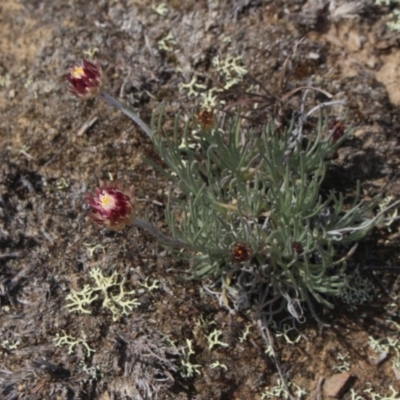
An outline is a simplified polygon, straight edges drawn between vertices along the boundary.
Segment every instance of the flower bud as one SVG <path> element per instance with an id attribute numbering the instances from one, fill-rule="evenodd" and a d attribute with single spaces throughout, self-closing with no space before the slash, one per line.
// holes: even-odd
<path id="1" fill-rule="evenodd" d="M 198 123 L 203 129 L 208 130 L 214 127 L 215 123 L 214 115 L 212 110 L 205 108 L 203 108 L 197 113 L 196 118 Z"/>
<path id="2" fill-rule="evenodd" d="M 344 125 L 340 121 L 335 119 L 335 120 L 330 121 L 330 122 L 328 126 L 328 131 L 326 135 L 326 136 L 330 136 L 332 139 L 333 143 L 336 143 L 344 134 Z"/>
<path id="3" fill-rule="evenodd" d="M 99 225 L 102 225 L 110 229 L 117 231 L 122 230 L 124 227 L 132 225 L 135 218 L 135 206 L 134 202 L 135 196 L 134 187 L 132 186 L 129 190 L 125 190 L 119 183 L 113 182 L 104 182 L 100 181 L 100 186 L 95 189 L 95 194 L 90 193 L 86 194 L 86 199 L 92 209 L 88 215 L 90 219 Z"/>
<path id="4" fill-rule="evenodd" d="M 291 245 L 293 251 L 299 255 L 303 253 L 304 251 L 302 244 L 298 242 L 292 242 Z"/>
<path id="5" fill-rule="evenodd" d="M 237 242 L 232 246 L 231 251 L 231 255 L 234 260 L 239 263 L 249 261 L 252 257 L 252 251 L 250 247 L 247 243 L 241 242 Z"/>
<path id="6" fill-rule="evenodd" d="M 103 80 L 103 72 L 100 63 L 97 61 L 93 63 L 85 59 L 83 59 L 82 65 L 77 65 L 71 68 L 70 69 L 70 73 L 67 75 L 65 77 L 69 83 L 69 88 L 72 93 L 79 98 L 85 100 L 96 97 L 100 92 L 102 88 Z"/>

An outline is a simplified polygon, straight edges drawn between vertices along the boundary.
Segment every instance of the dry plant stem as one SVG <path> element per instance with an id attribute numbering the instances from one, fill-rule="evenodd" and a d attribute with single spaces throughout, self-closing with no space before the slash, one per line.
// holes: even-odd
<path id="1" fill-rule="evenodd" d="M 358 227 L 348 227 L 336 230 L 327 231 L 327 234 L 333 236 L 341 237 L 342 233 L 347 232 L 354 232 L 358 230 L 364 229 L 366 225 L 371 225 L 375 223 L 382 215 L 400 204 L 400 200 L 398 200 L 378 213 L 375 217 L 370 220 L 369 220 L 367 224 L 364 224 Z M 390 219 L 389 217 L 388 221 L 394 221 L 398 218 Z"/>
<path id="2" fill-rule="evenodd" d="M 77 136 L 81 136 L 96 123 L 98 119 L 97 117 L 92 117 L 94 118 L 91 118 L 85 122 L 84 123 L 78 131 L 77 134 Z"/>
<path id="3" fill-rule="evenodd" d="M 314 107 L 307 113 L 305 117 L 307 118 L 315 112 L 325 107 L 328 107 L 336 105 L 343 105 L 343 106 L 347 104 L 346 100 L 335 100 L 323 103 L 322 103 Z"/>
<path id="4" fill-rule="evenodd" d="M 262 337 L 267 346 L 270 346 L 272 350 L 272 357 L 275 363 L 275 365 L 283 386 L 289 399 L 290 400 L 296 400 L 291 393 L 290 393 L 286 378 L 285 377 L 282 370 L 274 348 L 271 333 L 269 329 L 268 324 L 265 320 L 260 318 L 257 322 L 258 327 Z"/>
<path id="5" fill-rule="evenodd" d="M 155 226 L 149 222 L 139 218 L 136 218 L 134 221 L 133 226 L 141 227 L 156 238 L 160 243 L 166 246 L 179 249 L 189 249 L 192 247 L 187 244 L 179 240 L 174 239 L 166 236 L 157 230 Z"/>
<path id="6" fill-rule="evenodd" d="M 110 95 L 106 92 L 102 92 L 102 96 L 107 102 L 108 103 L 124 113 L 127 116 L 135 122 L 150 139 L 152 138 L 153 134 L 153 133 L 148 125 L 135 113 L 129 108 Z"/>
<path id="7" fill-rule="evenodd" d="M 0 254 L 0 259 L 11 258 L 17 258 L 22 256 L 22 252 L 13 252 L 9 253 L 6 253 Z"/>
<path id="8" fill-rule="evenodd" d="M 387 270 L 400 271 L 400 266 L 365 266 L 359 269 L 363 270 Z"/>

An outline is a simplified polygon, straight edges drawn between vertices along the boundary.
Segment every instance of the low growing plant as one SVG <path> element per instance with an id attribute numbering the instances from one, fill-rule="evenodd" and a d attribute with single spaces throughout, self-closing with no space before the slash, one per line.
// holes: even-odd
<path id="1" fill-rule="evenodd" d="M 167 171 L 152 161 L 147 160 L 172 182 L 165 215 L 173 238 L 163 235 L 151 224 L 139 218 L 131 219 L 133 207 L 128 201 L 134 201 L 117 186 L 113 188 L 111 183 L 104 183 L 96 192 L 99 199 L 91 195 L 91 207 L 96 202 L 92 215 L 101 215 L 101 225 L 121 229 L 128 221 L 151 232 L 175 255 L 188 261 L 189 269 L 185 272 L 190 279 L 205 279 L 221 285 L 221 296 L 226 305 L 231 300 L 237 310 L 255 303 L 260 314 L 270 318 L 286 309 L 297 321 L 302 321 L 304 307 L 317 318 L 316 304 L 332 308 L 335 298 L 340 298 L 349 288 L 353 272 L 348 270 L 347 261 L 354 251 L 357 243 L 383 219 L 385 210 L 373 215 L 379 197 L 367 203 L 359 200 L 359 186 L 350 205 L 343 194 L 332 191 L 325 196 L 321 196 L 321 185 L 324 180 L 330 157 L 348 136 L 338 120 L 329 123 L 322 118 L 305 135 L 304 122 L 322 107 L 317 107 L 293 121 L 285 127 L 277 127 L 271 119 L 269 125 L 250 128 L 239 115 L 231 116 L 223 112 L 217 113 L 210 109 L 197 109 L 189 116 L 177 115 L 172 131 L 164 127 L 165 115 L 162 105 L 154 112 L 150 129 L 131 109 L 103 91 L 103 98 L 135 121 L 150 138 L 159 154 L 168 167 Z M 76 81 L 69 79 L 74 93 L 86 98 L 88 93 L 96 93 L 92 80 Z M 118 202 L 115 193 L 130 207 L 114 207 Z"/>

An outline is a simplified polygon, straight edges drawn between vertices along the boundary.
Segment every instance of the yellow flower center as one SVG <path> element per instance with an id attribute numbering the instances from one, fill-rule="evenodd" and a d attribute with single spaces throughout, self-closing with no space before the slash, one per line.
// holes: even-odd
<path id="1" fill-rule="evenodd" d="M 115 198 L 112 196 L 106 193 L 107 194 L 100 194 L 99 197 L 100 203 L 102 207 L 106 210 L 110 210 L 114 208 L 115 208 Z"/>
<path id="2" fill-rule="evenodd" d="M 84 70 L 82 66 L 76 66 L 71 72 L 72 77 L 75 78 L 79 79 L 80 78 L 83 76 L 84 76 Z"/>

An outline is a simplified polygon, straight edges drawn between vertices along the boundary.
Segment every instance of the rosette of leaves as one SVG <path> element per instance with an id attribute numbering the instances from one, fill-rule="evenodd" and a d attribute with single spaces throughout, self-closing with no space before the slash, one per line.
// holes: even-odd
<path id="1" fill-rule="evenodd" d="M 317 320 L 316 303 L 333 308 L 333 299 L 339 296 L 348 288 L 350 277 L 346 263 L 352 244 L 360 240 L 381 220 L 382 216 L 371 216 L 377 200 L 366 204 L 358 201 L 358 192 L 353 204 L 345 204 L 343 195 L 332 192 L 322 198 L 320 188 L 325 176 L 329 157 L 345 139 L 345 135 L 337 141 L 327 134 L 327 124 L 318 122 L 314 134 L 304 138 L 301 124 L 293 123 L 285 129 L 278 129 L 273 122 L 256 130 L 244 127 L 240 117 L 219 116 L 213 128 L 200 126 L 194 114 L 183 123 L 180 114 L 176 118 L 172 133 L 163 127 L 164 112 L 162 108 L 153 115 L 152 128 L 154 145 L 169 169 L 159 168 L 173 183 L 166 212 L 169 227 L 175 238 L 186 244 L 185 249 L 175 252 L 190 262 L 189 277 L 220 281 L 237 308 L 256 302 L 261 312 L 270 317 L 286 309 L 298 320 L 303 320 L 303 309 L 308 308 Z M 251 258 L 243 261 L 232 256 L 232 249 L 238 243 L 243 243 L 251 249 Z"/>

